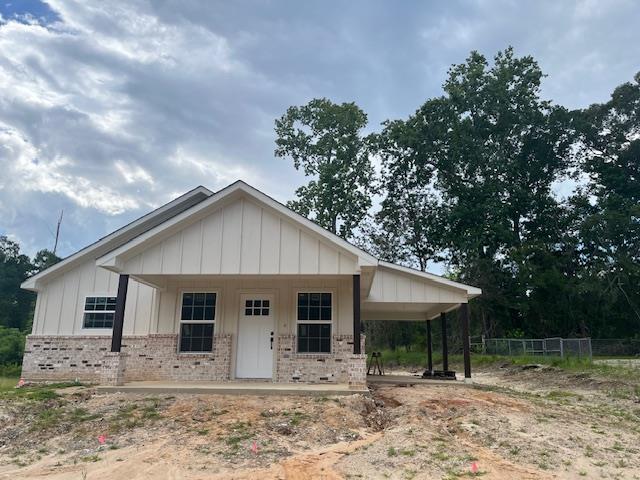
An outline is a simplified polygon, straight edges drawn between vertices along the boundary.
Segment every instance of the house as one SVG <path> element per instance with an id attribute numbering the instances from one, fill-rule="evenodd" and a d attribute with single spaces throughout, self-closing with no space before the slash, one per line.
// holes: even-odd
<path id="1" fill-rule="evenodd" d="M 23 288 L 37 292 L 32 334 L 27 337 L 22 374 L 26 380 L 79 380 L 115 385 L 134 380 L 200 381 L 223 382 L 241 379 L 262 379 L 275 382 L 340 383 L 361 388 L 366 382 L 364 343 L 360 322 L 368 320 L 431 320 L 446 312 L 459 308 L 468 365 L 468 300 L 482 293 L 478 289 L 427 273 L 384 262 L 313 223 L 240 180 L 215 193 L 201 186 L 118 230 L 22 283 Z"/>

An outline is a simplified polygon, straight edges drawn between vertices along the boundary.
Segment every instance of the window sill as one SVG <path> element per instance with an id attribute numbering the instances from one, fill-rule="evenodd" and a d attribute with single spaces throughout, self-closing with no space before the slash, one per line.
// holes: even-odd
<path id="1" fill-rule="evenodd" d="M 310 352 L 295 352 L 294 354 L 298 356 L 305 357 L 327 357 L 332 355 L 334 353 L 330 352 L 316 352 L 318 353 Z"/>
<path id="2" fill-rule="evenodd" d="M 98 335 L 102 336 L 105 335 L 112 336 L 113 332 L 113 328 L 81 328 L 79 332 L 82 335 L 87 335 L 89 336 L 94 335 Z"/>
<path id="3" fill-rule="evenodd" d="M 206 358 L 214 357 L 215 356 L 215 352 L 211 351 L 213 352 L 178 352 L 177 355 L 178 358 L 184 357 L 191 358 L 197 357 Z"/>

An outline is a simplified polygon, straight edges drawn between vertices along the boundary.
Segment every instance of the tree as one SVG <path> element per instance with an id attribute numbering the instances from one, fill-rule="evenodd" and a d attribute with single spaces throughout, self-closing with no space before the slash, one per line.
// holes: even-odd
<path id="1" fill-rule="evenodd" d="M 585 300 L 590 312 L 584 312 L 592 317 L 596 331 L 607 336 L 621 335 L 640 331 L 640 72 L 635 75 L 634 82 L 625 83 L 616 88 L 608 102 L 594 105 L 578 114 L 579 121 L 581 165 L 589 180 L 584 192 L 574 201 L 582 210 L 584 218 L 580 228 Z"/>
<path id="2" fill-rule="evenodd" d="M 21 331 L 16 328 L 7 328 L 0 325 L 0 365 L 15 364 L 21 363 L 24 351 L 25 336 Z"/>
<path id="3" fill-rule="evenodd" d="M 24 330 L 30 322 L 29 315 L 34 295 L 30 292 L 21 289 L 20 285 L 30 274 L 33 268 L 28 256 L 20 253 L 20 248 L 18 244 L 10 240 L 5 236 L 0 236 L 0 325 L 2 326 Z"/>
<path id="4" fill-rule="evenodd" d="M 380 236 L 386 238 L 386 246 L 393 255 L 393 260 L 409 264 L 425 271 L 430 260 L 439 260 L 437 253 L 441 247 L 440 203 L 434 184 L 435 179 L 436 163 L 434 155 L 446 133 L 436 129 L 445 122 L 433 122 L 431 118 L 427 120 L 423 117 L 412 116 L 406 122 L 400 120 L 384 122 L 385 128 L 376 138 L 376 151 L 381 158 L 383 167 L 382 179 L 382 188 L 386 195 L 375 217 L 383 232 Z M 437 128 L 422 128 L 426 125 Z M 433 112 L 437 114 L 437 107 Z"/>
<path id="5" fill-rule="evenodd" d="M 520 329 L 527 331 L 527 314 L 532 313 L 530 299 L 537 286 L 525 266 L 528 259 L 539 253 L 554 256 L 561 234 L 554 229 L 566 208 L 553 196 L 552 185 L 566 173 L 570 163 L 569 150 L 572 144 L 571 115 L 566 110 L 540 98 L 540 86 L 543 74 L 535 60 L 528 56 L 517 58 L 511 48 L 497 54 L 492 65 L 479 53 L 473 51 L 465 63 L 453 66 L 444 85 L 445 95 L 428 101 L 405 121 L 388 122 L 381 136 L 380 152 L 385 168 L 385 199 L 378 217 L 386 232 L 403 244 L 411 259 L 423 269 L 428 261 L 442 255 L 461 280 L 482 287 L 483 295 L 476 303 L 474 315 L 481 317 L 484 333 Z"/>
<path id="6" fill-rule="evenodd" d="M 38 273 L 48 268 L 61 261 L 61 258 L 51 251 L 46 249 L 44 249 L 37 252 L 33 259 L 32 263 L 33 267 L 33 274 Z"/>
<path id="7" fill-rule="evenodd" d="M 354 231 L 364 219 L 371 204 L 374 172 L 370 162 L 368 140 L 362 136 L 362 131 L 367 124 L 367 115 L 353 103 L 335 104 L 326 99 L 315 99 L 302 107 L 293 106 L 274 124 L 277 136 L 275 156 L 292 158 L 296 170 L 302 169 L 306 176 L 314 176 L 313 180 L 296 190 L 297 199 L 288 203 L 289 207 L 301 214 L 307 216 L 323 227 L 347 239 L 352 237 Z"/>
<path id="8" fill-rule="evenodd" d="M 35 298 L 34 294 L 20 288 L 21 283 L 30 276 L 58 262 L 61 259 L 48 250 L 42 250 L 37 253 L 32 264 L 28 256 L 20 253 L 20 246 L 15 242 L 10 240 L 5 236 L 0 236 L 0 326 L 15 328 L 25 332 L 30 329 Z"/>

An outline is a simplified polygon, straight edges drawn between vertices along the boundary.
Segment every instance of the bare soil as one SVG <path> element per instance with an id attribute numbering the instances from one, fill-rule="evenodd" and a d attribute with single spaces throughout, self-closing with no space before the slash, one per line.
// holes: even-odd
<path id="1" fill-rule="evenodd" d="M 0 479 L 187 479 L 339 479 L 350 478 L 435 479 L 480 476 L 490 479 L 604 478 L 619 479 L 640 479 L 640 378 L 612 379 L 585 373 L 569 373 L 553 368 L 494 367 L 476 373 L 474 385 L 460 383 L 375 387 L 369 396 L 328 397 L 183 395 L 153 397 L 137 394 L 99 394 L 89 387 L 65 388 L 43 398 L 8 397 L 0 399 Z"/>

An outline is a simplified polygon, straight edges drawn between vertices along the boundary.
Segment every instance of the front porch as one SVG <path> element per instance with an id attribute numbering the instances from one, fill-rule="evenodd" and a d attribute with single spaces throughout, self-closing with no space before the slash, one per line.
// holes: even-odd
<path id="1" fill-rule="evenodd" d="M 113 393 L 117 392 L 128 393 L 157 394 L 190 394 L 221 395 L 293 395 L 316 396 L 339 396 L 357 394 L 370 394 L 369 387 L 373 387 L 385 385 L 393 385 L 401 387 L 409 387 L 417 385 L 450 385 L 451 381 L 428 379 L 414 375 L 386 375 L 382 376 L 368 376 L 366 386 L 359 386 L 342 383 L 333 384 L 321 383 L 275 383 L 268 381 L 250 381 L 232 380 L 224 382 L 176 381 L 133 381 L 124 383 L 120 385 L 100 385 L 96 387 L 98 392 L 107 393 Z"/>
<path id="2" fill-rule="evenodd" d="M 444 312 L 458 309 L 463 338 L 468 338 L 467 292 L 424 283 L 412 271 L 411 276 L 380 270 L 375 280 L 365 270 L 362 275 L 159 275 L 153 276 L 120 274 L 116 299 L 113 329 L 98 335 L 29 335 L 26 346 L 23 375 L 26 380 L 75 380 L 113 386 L 119 386 L 145 381 L 184 384 L 193 382 L 195 389 L 207 384 L 262 380 L 264 386 L 309 384 L 318 389 L 345 385 L 351 390 L 362 390 L 367 386 L 365 339 L 361 333 L 363 320 L 421 320 L 426 322 L 429 344 L 426 350 L 428 371 L 435 374 L 430 355 L 431 323 L 438 318 L 446 328 Z M 129 282 L 142 282 L 154 288 L 153 303 L 145 308 L 151 318 L 146 331 L 139 329 L 143 300 L 127 294 Z M 208 337 L 185 345 L 185 325 L 210 325 Z M 467 344 L 465 348 L 465 377 L 471 376 Z M 203 317 L 192 319 L 195 308 L 200 308 Z M 446 345 L 443 345 L 444 357 L 443 371 L 447 371 Z M 204 303 L 201 307 L 194 306 L 195 295 Z"/>
<path id="3" fill-rule="evenodd" d="M 99 382 L 106 385 L 116 385 L 143 380 L 193 382 L 227 382 L 237 380 L 261 380 L 276 384 L 314 383 L 327 385 L 346 384 L 359 389 L 365 385 L 364 337 L 360 335 L 360 275 L 295 275 L 285 276 L 263 275 L 131 275 L 132 279 L 154 287 L 158 292 L 156 331 L 146 336 L 124 337 L 122 333 L 128 321 L 126 304 L 129 275 L 121 273 L 109 351 L 104 354 Z"/>
<path id="4" fill-rule="evenodd" d="M 300 383 L 292 384 L 257 381 L 197 382 L 136 381 L 125 383 L 121 385 L 101 385 L 97 387 L 98 392 L 111 393 L 115 392 L 155 394 L 190 394 L 243 395 L 294 395 L 317 396 L 335 396 L 350 395 L 358 393 L 369 394 L 369 389 L 363 386 L 351 386 L 345 383 L 331 384 L 318 384 Z"/>

